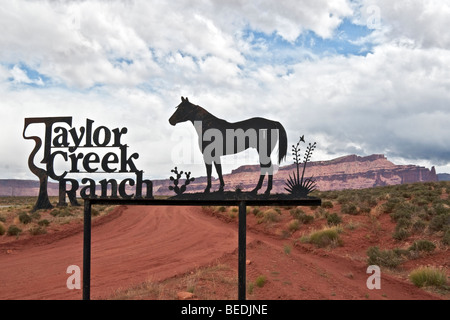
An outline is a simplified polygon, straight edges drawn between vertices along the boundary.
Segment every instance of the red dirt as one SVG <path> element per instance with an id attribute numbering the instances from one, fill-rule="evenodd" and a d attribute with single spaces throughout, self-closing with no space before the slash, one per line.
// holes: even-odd
<path id="1" fill-rule="evenodd" d="M 143 207 L 132 206 L 117 208 L 106 216 L 94 220 L 92 234 L 91 299 L 107 299 L 120 288 L 128 288 L 146 281 L 161 281 L 186 274 L 197 268 L 209 266 L 219 262 L 232 266 L 231 273 L 237 270 L 237 220 L 226 222 L 204 213 L 200 207 Z M 255 222 L 253 214 L 248 214 L 247 257 L 252 262 L 247 267 L 247 280 L 253 281 L 260 275 L 265 275 L 268 280 L 264 287 L 254 291 L 249 298 L 270 300 L 287 299 L 441 299 L 446 297 L 414 287 L 403 275 L 381 269 L 381 290 L 369 290 L 366 285 L 368 276 L 365 255 L 368 246 L 378 245 L 382 248 L 394 247 L 396 243 L 390 243 L 391 236 L 383 237 L 384 232 L 389 235 L 389 226 L 381 220 L 379 227 L 372 226 L 366 222 L 354 231 L 343 233 L 344 246 L 331 249 L 317 249 L 312 245 L 293 242 L 301 234 L 294 234 L 288 239 L 282 239 Z M 0 299 L 82 299 L 82 290 L 68 290 L 66 283 L 69 276 L 66 272 L 68 265 L 82 266 L 82 254 L 83 240 L 82 223 L 65 225 L 60 231 L 16 241 L 0 243 Z M 433 256 L 433 262 L 448 268 L 448 252 L 440 252 Z M 218 284 L 216 299 L 236 299 L 237 295 L 221 292 Z M 284 252 L 285 244 L 293 247 L 289 255 Z M 355 223 L 363 217 L 352 217 Z M 414 261 L 409 264 L 418 264 L 419 260 Z M 310 228 L 319 227 L 312 224 Z"/>

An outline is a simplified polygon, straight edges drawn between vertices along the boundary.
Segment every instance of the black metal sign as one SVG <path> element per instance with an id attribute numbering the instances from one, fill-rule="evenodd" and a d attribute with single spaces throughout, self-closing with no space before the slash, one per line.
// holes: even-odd
<path id="1" fill-rule="evenodd" d="M 111 130 L 105 126 L 95 126 L 93 120 L 87 119 L 86 125 L 79 128 L 72 127 L 72 117 L 50 117 L 48 118 L 26 118 L 23 133 L 24 139 L 31 139 L 35 141 L 35 146 L 28 159 L 29 169 L 40 179 L 40 190 L 37 202 L 34 209 L 44 209 L 53 207 L 48 199 L 47 186 L 48 177 L 59 182 L 59 206 L 66 205 L 65 199 L 66 193 L 72 205 L 78 205 L 76 198 L 76 192 L 80 186 L 77 179 L 67 178 L 67 173 L 78 174 L 109 173 L 133 173 L 135 178 L 127 178 L 119 182 L 113 179 L 99 181 L 100 189 L 100 195 L 97 194 L 97 183 L 94 179 L 87 177 L 80 179 L 84 186 L 79 190 L 82 198 L 119 198 L 129 199 L 134 197 L 138 199 L 145 198 L 149 199 L 153 198 L 151 181 L 143 178 L 143 171 L 137 168 L 134 161 L 140 157 L 138 153 L 129 154 L 128 145 L 123 143 L 124 135 L 128 132 L 127 128 L 116 128 Z M 43 124 L 45 128 L 43 140 L 38 136 L 26 136 L 26 129 L 33 124 Z M 43 157 L 40 162 L 45 168 L 38 167 L 35 162 L 35 157 L 43 145 Z M 55 168 L 55 161 L 62 162 L 66 169 L 59 173 Z M 135 194 L 127 194 L 126 185 L 135 187 Z M 100 148 L 108 150 L 101 156 L 96 152 L 91 151 Z M 143 185 L 147 191 L 143 194 Z M 70 189 L 67 188 L 69 183 L 71 185 Z M 111 189 L 110 195 L 107 188 Z M 89 153 L 82 150 L 89 150 Z"/>
<path id="2" fill-rule="evenodd" d="M 238 255 L 238 270 L 239 274 L 238 299 L 245 300 L 246 252 L 246 206 L 316 206 L 321 204 L 321 200 L 307 195 L 316 188 L 314 180 L 305 176 L 305 168 L 317 144 L 308 144 L 302 163 L 300 152 L 300 142 L 306 143 L 303 135 L 292 149 L 292 153 L 296 167 L 285 183 L 287 193 L 270 194 L 273 187 L 273 173 L 272 154 L 278 144 L 278 164 L 287 157 L 287 140 L 286 130 L 279 122 L 259 117 L 232 123 L 216 117 L 201 107 L 190 102 L 188 98 L 181 97 L 181 102 L 169 120 L 171 126 L 188 120 L 193 124 L 198 135 L 198 143 L 206 166 L 207 181 L 205 191 L 196 193 L 187 192 L 189 185 L 195 181 L 190 172 L 184 172 L 176 167 L 171 172 L 169 190 L 176 194 L 165 199 L 153 199 L 153 181 L 143 178 L 143 171 L 138 169 L 134 161 L 140 157 L 138 153 L 130 152 L 128 145 L 124 143 L 128 129 L 124 127 L 111 129 L 101 125 L 97 125 L 94 120 L 86 119 L 86 125 L 78 128 L 72 127 L 72 117 L 26 118 L 23 133 L 25 139 L 34 140 L 35 145 L 28 159 L 29 168 L 40 180 L 40 190 L 34 210 L 52 208 L 47 191 L 48 178 L 59 181 L 59 199 L 58 206 L 66 206 L 66 194 L 72 205 L 78 205 L 76 197 L 78 191 L 84 202 L 83 278 L 83 299 L 90 299 L 91 229 L 91 206 L 97 204 L 126 205 L 161 205 L 194 206 L 212 205 L 239 206 Z M 225 183 L 222 173 L 221 156 L 239 153 L 252 147 L 259 153 L 260 177 L 254 188 L 247 192 L 241 190 L 225 191 Z M 88 176 L 100 172 L 106 174 L 121 173 L 134 175 L 119 181 L 112 179 L 104 179 L 97 182 Z M 27 135 L 27 129 L 32 125 L 43 125 L 44 132 L 43 136 Z M 220 184 L 218 190 L 212 191 L 211 177 L 213 164 L 219 177 Z M 267 189 L 261 194 L 257 193 L 262 187 L 266 174 L 268 178 Z M 41 168 L 35 163 L 38 152 L 42 153 Z M 78 179 L 69 178 L 67 174 L 80 174 L 85 176 Z M 134 187 L 134 192 L 130 194 L 128 187 Z M 56 162 L 60 164 L 57 169 Z"/>

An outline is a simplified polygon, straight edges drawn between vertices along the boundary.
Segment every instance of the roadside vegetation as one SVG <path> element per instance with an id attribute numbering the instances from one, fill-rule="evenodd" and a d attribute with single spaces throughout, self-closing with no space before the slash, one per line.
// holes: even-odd
<path id="1" fill-rule="evenodd" d="M 55 208 L 51 209 L 33 211 L 33 207 L 36 201 L 36 197 L 0 197 L 0 239 L 5 236 L 4 240 L 9 241 L 21 238 L 26 235 L 34 236 L 39 235 L 46 234 L 50 228 L 74 222 L 82 223 L 84 208 L 80 200 L 80 206 L 73 206 L 69 205 L 65 207 L 57 207 L 58 197 L 50 197 L 50 201 Z M 112 210 L 113 206 L 96 206 L 92 208 L 92 216 L 95 217 L 106 214 Z"/>
<path id="2" fill-rule="evenodd" d="M 450 247 L 450 182 L 442 181 L 396 185 L 357 190 L 325 191 L 314 190 L 310 195 L 321 198 L 323 204 L 319 207 L 247 207 L 247 222 L 248 228 L 278 236 L 282 239 L 293 241 L 289 248 L 303 246 L 340 253 L 364 261 L 369 265 L 377 265 L 392 272 L 401 273 L 407 278 L 412 269 L 406 270 L 403 266 L 407 263 L 420 271 L 421 276 L 435 266 L 429 264 L 436 257 L 436 267 L 440 267 L 440 273 L 448 276 L 450 272 L 445 267 Z M 229 222 L 238 222 L 238 215 L 230 216 L 230 207 L 204 207 L 204 211 Z M 450 291 L 448 285 L 441 285 L 439 289 L 447 295 Z M 414 284 L 420 276 L 413 274 L 410 278 Z M 423 282 L 430 283 L 430 279 Z M 425 271 L 421 269 L 427 267 Z"/>

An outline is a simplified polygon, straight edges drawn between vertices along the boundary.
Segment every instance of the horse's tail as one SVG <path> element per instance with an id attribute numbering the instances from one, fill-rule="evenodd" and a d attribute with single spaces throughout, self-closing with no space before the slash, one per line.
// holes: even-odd
<path id="1" fill-rule="evenodd" d="M 276 125 L 276 126 L 279 131 L 279 133 L 278 162 L 280 165 L 281 161 L 285 159 L 287 154 L 287 135 L 285 130 L 281 123 L 277 122 Z"/>

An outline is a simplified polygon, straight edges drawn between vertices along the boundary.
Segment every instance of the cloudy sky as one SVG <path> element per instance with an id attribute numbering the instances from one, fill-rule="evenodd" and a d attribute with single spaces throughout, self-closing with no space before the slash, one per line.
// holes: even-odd
<path id="1" fill-rule="evenodd" d="M 436 166 L 437 172 L 450 172 L 450 28 L 450 2 L 443 0 L 372 0 L 334 0 L 250 1 L 246 0 L 106 1 L 2 1 L 0 9 L 0 148 L 0 178 L 36 179 L 26 165 L 35 142 L 23 139 L 24 118 L 36 117 L 72 116 L 75 129 L 86 125 L 86 119 L 94 120 L 94 126 L 105 126 L 111 129 L 127 127 L 129 132 L 121 138 L 130 151 L 140 153 L 135 165 L 149 178 L 168 178 L 174 166 L 193 172 L 193 176 L 205 175 L 192 124 L 186 123 L 170 126 L 168 120 L 183 96 L 214 114 L 231 122 L 257 116 L 280 121 L 286 129 L 290 145 L 295 144 L 301 134 L 309 142 L 318 142 L 312 160 L 325 160 L 349 154 L 365 155 L 384 154 L 394 163 Z M 256 163 L 256 154 L 249 153 L 223 160 L 227 171 L 247 163 Z M 44 135 L 43 125 L 29 126 L 28 134 Z M 293 163 L 289 156 L 284 164 Z M 89 152 L 83 148 L 76 152 Z"/>

